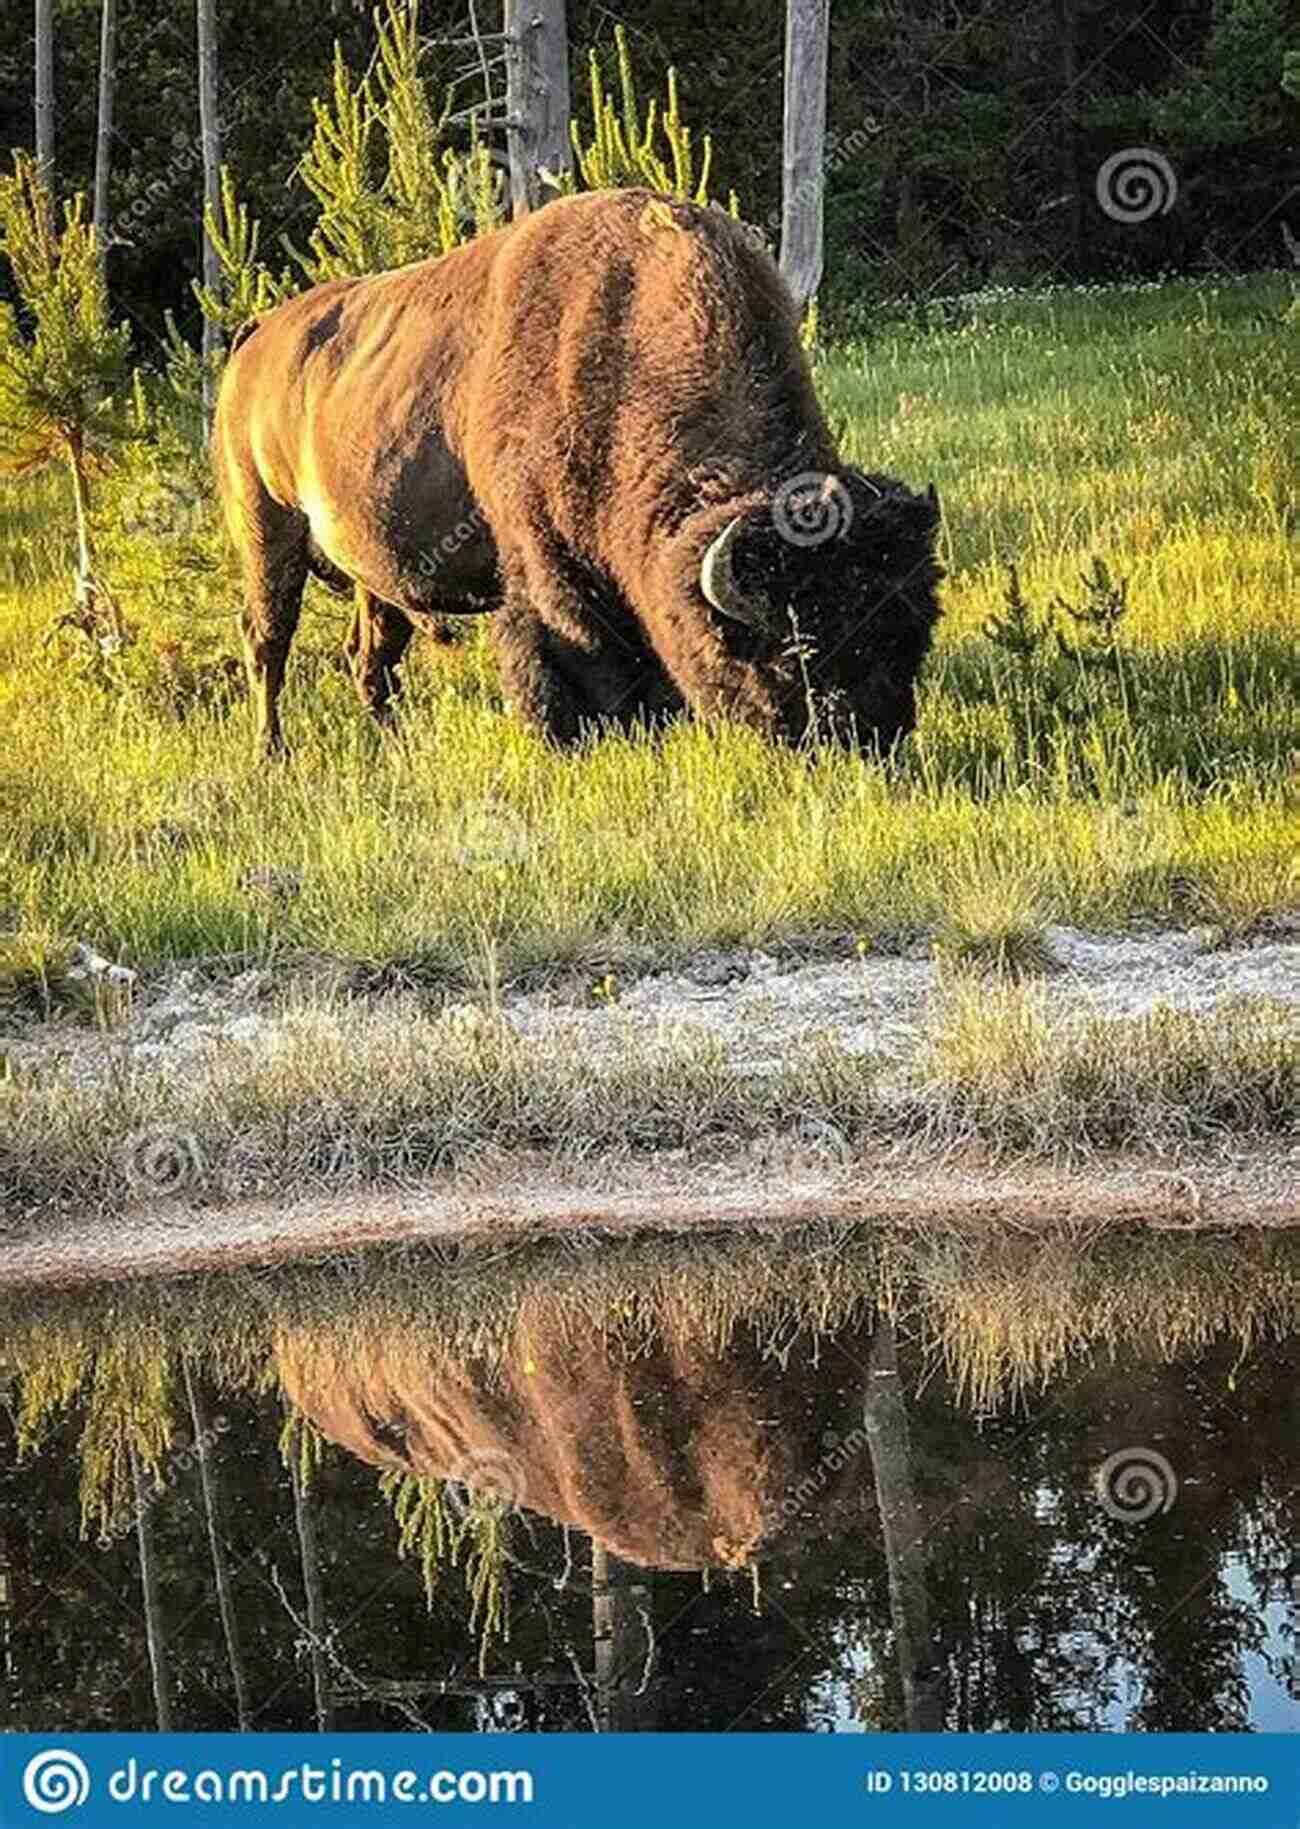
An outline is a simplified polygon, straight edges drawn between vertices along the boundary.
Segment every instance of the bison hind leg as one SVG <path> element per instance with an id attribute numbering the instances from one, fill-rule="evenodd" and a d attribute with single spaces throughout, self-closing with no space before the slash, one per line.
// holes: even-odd
<path id="1" fill-rule="evenodd" d="M 262 502 L 258 513 L 248 517 L 249 535 L 241 544 L 245 587 L 245 608 L 242 624 L 249 682 L 258 722 L 259 748 L 269 758 L 283 753 L 285 749 L 278 708 L 290 647 L 298 624 L 308 570 L 307 521 L 301 514 L 276 508 L 268 502 Z"/>
<path id="2" fill-rule="evenodd" d="M 346 645 L 352 675 L 359 697 L 381 728 L 392 728 L 394 721 L 391 699 L 400 692 L 398 669 L 413 634 L 412 624 L 402 611 L 380 600 L 359 584 L 356 589 L 354 614 Z"/>

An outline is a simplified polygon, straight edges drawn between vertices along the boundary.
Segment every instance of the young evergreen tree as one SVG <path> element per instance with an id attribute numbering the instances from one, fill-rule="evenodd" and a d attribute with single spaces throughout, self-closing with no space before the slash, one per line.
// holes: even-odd
<path id="1" fill-rule="evenodd" d="M 77 612 L 89 625 L 105 620 L 112 635 L 122 635 L 110 596 L 96 578 L 90 512 L 90 478 L 98 460 L 130 427 L 123 400 L 129 375 L 130 326 L 112 322 L 93 226 L 85 220 L 85 197 L 80 193 L 64 206 L 62 227 L 57 222 L 56 204 L 31 156 L 15 153 L 13 174 L 0 178 L 0 252 L 10 265 L 24 323 L 12 307 L 0 302 L 0 474 L 24 475 L 58 460 L 66 463 L 72 480 L 78 545 Z"/>

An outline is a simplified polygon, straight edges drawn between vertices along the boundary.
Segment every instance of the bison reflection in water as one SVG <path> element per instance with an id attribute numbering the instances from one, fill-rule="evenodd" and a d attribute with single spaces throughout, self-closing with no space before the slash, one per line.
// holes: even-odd
<path id="1" fill-rule="evenodd" d="M 247 654 L 266 749 L 281 747 L 277 699 L 308 573 L 357 595 L 351 661 L 361 699 L 385 722 L 396 671 L 414 627 L 487 610 L 509 702 L 548 739 L 567 745 L 592 724 L 654 722 L 683 708 L 734 718 L 779 741 L 819 736 L 890 747 L 914 724 L 916 679 L 937 619 L 936 497 L 842 465 L 815 393 L 791 298 L 768 254 L 726 213 L 631 190 L 566 198 L 435 260 L 363 279 L 330 281 L 280 306 L 239 337 L 223 378 L 211 446 L 217 482 L 245 578 Z"/>
<path id="2" fill-rule="evenodd" d="M 646 1568 L 689 1570 L 745 1566 L 861 1497 L 864 1446 L 862 1379 L 845 1385 L 816 1375 L 813 1344 L 804 1338 L 783 1361 L 738 1341 L 722 1356 L 708 1342 L 665 1339 L 633 1355 L 599 1336 L 580 1340 L 552 1327 L 523 1325 L 499 1366 L 422 1354 L 403 1338 L 341 1353 L 307 1335 L 285 1335 L 276 1350 L 285 1395 L 325 1436 L 375 1466 L 484 1487 L 560 1523 L 581 1528 L 616 1556 Z M 871 1344 L 853 1333 L 864 1358 Z"/>
<path id="3" fill-rule="evenodd" d="M 404 1337 L 340 1353 L 306 1333 L 282 1335 L 276 1354 L 284 1395 L 323 1435 L 373 1465 L 467 1487 L 591 1535 L 597 1619 L 598 1693 L 614 1712 L 605 1725 L 648 1727 L 650 1708 L 636 1684 L 654 1640 L 636 1570 L 757 1570 L 760 1559 L 800 1555 L 812 1539 L 864 1535 L 869 1490 L 887 1563 L 902 1700 L 908 1724 L 933 1731 L 944 1723 L 944 1681 L 930 1633 L 923 1547 L 890 1323 L 848 1323 L 835 1334 L 836 1377 L 819 1362 L 827 1345 L 804 1333 L 778 1355 L 739 1335 L 720 1353 L 716 1342 L 664 1333 L 632 1354 L 615 1340 L 576 1336 L 535 1314 L 524 1317 L 500 1365 L 430 1356 Z"/>

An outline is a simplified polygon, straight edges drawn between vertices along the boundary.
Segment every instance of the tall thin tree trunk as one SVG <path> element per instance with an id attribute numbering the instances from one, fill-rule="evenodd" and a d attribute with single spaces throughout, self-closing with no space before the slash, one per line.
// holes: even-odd
<path id="1" fill-rule="evenodd" d="M 155 1705 L 156 1726 L 159 1732 L 172 1731 L 171 1692 L 167 1638 L 161 1600 L 156 1548 L 150 1498 L 136 1452 L 132 1448 L 129 1452 L 136 1512 L 137 1537 L 148 1648 Z"/>
<path id="2" fill-rule="evenodd" d="M 504 0 L 503 22 L 507 38 L 507 132 L 511 181 L 512 214 L 518 218 L 547 199 L 541 176 L 543 170 L 557 177 L 571 170 L 569 67 L 565 0 Z"/>
<path id="3" fill-rule="evenodd" d="M 220 211 L 221 136 L 218 109 L 218 85 L 219 75 L 216 0 L 197 0 L 200 129 L 203 159 L 204 209 L 216 216 Z M 205 438 L 210 430 L 216 390 L 214 364 L 223 346 L 220 328 L 205 316 L 203 331 L 203 413 Z M 221 280 L 220 259 L 205 226 L 202 235 L 204 285 L 215 294 L 219 291 Z"/>
<path id="4" fill-rule="evenodd" d="M 35 130 L 36 156 L 43 182 L 52 194 L 56 183 L 55 148 L 55 114 L 53 56 L 54 26 L 54 0 L 35 0 Z"/>
<path id="5" fill-rule="evenodd" d="M 230 1578 L 229 1563 L 222 1535 L 222 1513 L 219 1467 L 211 1452 L 209 1419 L 202 1393 L 187 1356 L 182 1361 L 184 1377 L 198 1459 L 206 1522 L 221 1620 L 235 1695 L 239 1732 L 252 1731 L 247 1681 Z"/>
<path id="6" fill-rule="evenodd" d="M 102 0 L 101 35 L 94 200 L 94 226 L 101 275 L 106 278 L 107 253 L 109 236 L 108 218 L 116 79 L 117 0 Z"/>
<path id="7" fill-rule="evenodd" d="M 309 1649 L 313 1682 L 314 1708 L 319 1732 L 333 1732 L 334 1713 L 328 1701 L 328 1665 L 324 1650 L 327 1622 L 320 1568 L 313 1498 L 295 1460 L 291 1471 L 308 1625 L 311 1641 Z"/>
<path id="8" fill-rule="evenodd" d="M 88 585 L 93 573 L 93 551 L 90 530 L 89 488 L 85 470 L 84 446 L 79 432 L 69 438 L 67 446 L 68 461 L 73 483 L 75 517 L 78 543 L 78 588 Z"/>
<path id="9" fill-rule="evenodd" d="M 787 0 L 784 82 L 784 138 L 780 267 L 802 313 L 815 297 L 823 272 L 824 160 L 830 0 Z"/>
<path id="10" fill-rule="evenodd" d="M 902 1682 L 907 1731 L 942 1732 L 946 1710 L 945 1674 L 936 1653 L 929 1624 L 929 1602 L 923 1524 L 914 1484 L 907 1412 L 899 1382 L 894 1324 L 882 1315 L 877 1324 L 868 1370 L 869 1378 L 864 1413 L 887 1563 L 892 1619 Z"/>
<path id="11" fill-rule="evenodd" d="M 1075 91 L 1078 81 L 1078 45 L 1079 23 L 1078 0 L 1058 0 L 1057 24 L 1060 46 L 1060 68 L 1062 95 L 1058 110 L 1059 120 L 1061 181 L 1066 198 L 1067 228 L 1070 261 L 1076 270 L 1083 251 L 1083 199 L 1080 181 Z"/>

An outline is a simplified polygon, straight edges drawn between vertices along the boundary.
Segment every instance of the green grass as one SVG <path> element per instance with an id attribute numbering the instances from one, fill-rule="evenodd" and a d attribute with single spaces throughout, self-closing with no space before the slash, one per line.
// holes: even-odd
<path id="1" fill-rule="evenodd" d="M 489 958 L 503 975 L 552 961 L 629 963 L 704 943 L 768 943 L 847 931 L 878 939 L 931 927 L 960 936 L 1012 886 L 1033 927 L 1059 919 L 1111 926 L 1138 916 L 1207 920 L 1239 933 L 1300 900 L 1300 656 L 1295 539 L 1300 372 L 1286 280 L 1267 276 L 1232 286 L 1067 294 L 969 307 L 959 328 L 900 332 L 829 353 L 818 374 L 849 459 L 940 486 L 948 612 L 925 684 L 920 730 L 895 774 L 855 758 L 782 755 L 738 730 L 683 726 L 658 742 L 611 739 L 568 759 L 551 754 L 504 712 L 483 644 L 415 657 L 401 743 L 380 742 L 336 666 L 342 606 L 312 595 L 285 710 L 295 759 L 269 775 L 253 766 L 249 717 L 219 667 L 233 644 L 234 579 L 208 503 L 167 533 L 170 494 L 151 510 L 152 472 L 139 466 L 104 492 L 105 560 L 138 639 L 125 656 L 103 659 L 73 632 L 44 642 L 69 593 L 67 509 L 60 478 L 38 478 L 0 493 L 0 927 L 78 939 L 144 968 L 188 956 L 306 949 L 355 961 L 465 974 Z M 1129 586 L 1114 653 L 1074 659 L 1048 640 L 1019 658 L 981 633 L 1001 609 L 1009 560 L 1039 617 L 1061 596 L 1077 607 L 1095 555 Z M 301 889 L 267 895 L 255 873 L 271 869 Z M 1085 632 L 1060 609 L 1054 620 L 1076 648 Z"/>

